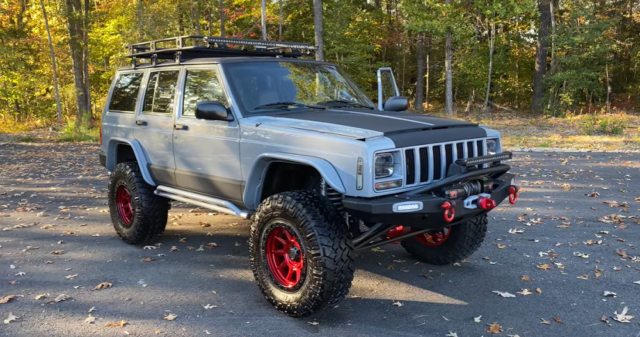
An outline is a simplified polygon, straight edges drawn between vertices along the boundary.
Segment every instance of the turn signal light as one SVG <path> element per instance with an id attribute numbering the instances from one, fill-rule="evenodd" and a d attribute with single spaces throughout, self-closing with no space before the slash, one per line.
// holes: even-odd
<path id="1" fill-rule="evenodd" d="M 392 181 L 380 182 L 375 184 L 375 189 L 378 190 L 384 190 L 401 187 L 402 185 L 402 180 L 394 180 Z"/>

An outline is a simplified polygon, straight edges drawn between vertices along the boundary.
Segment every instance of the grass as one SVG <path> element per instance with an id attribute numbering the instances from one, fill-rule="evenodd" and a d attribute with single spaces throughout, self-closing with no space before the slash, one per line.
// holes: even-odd
<path id="1" fill-rule="evenodd" d="M 28 143 L 35 142 L 36 140 L 36 138 L 31 135 L 25 135 L 27 136 L 23 136 L 19 138 L 18 137 L 18 142 L 23 142 Z"/>
<path id="2" fill-rule="evenodd" d="M 76 127 L 74 120 L 68 119 L 67 124 L 61 132 L 59 133 L 58 138 L 59 141 L 68 142 L 94 142 L 94 143 L 99 141 L 99 127 L 93 127 L 89 128 L 81 127 Z"/>
<path id="3" fill-rule="evenodd" d="M 626 113 L 578 115 L 561 118 L 546 117 L 517 112 L 502 112 L 493 113 L 473 112 L 468 114 L 458 113 L 456 119 L 471 121 L 488 126 L 501 132 L 503 140 L 503 146 L 508 149 L 529 148 L 556 148 L 601 151 L 626 150 L 640 150 L 640 115 Z M 443 113 L 430 111 L 428 114 L 445 117 Z"/>

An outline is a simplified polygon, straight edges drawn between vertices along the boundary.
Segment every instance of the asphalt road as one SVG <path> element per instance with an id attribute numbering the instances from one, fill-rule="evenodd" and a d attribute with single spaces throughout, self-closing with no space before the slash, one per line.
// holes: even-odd
<path id="1" fill-rule="evenodd" d="M 490 228 L 484 246 L 465 262 L 456 266 L 436 267 L 415 262 L 399 245 L 383 246 L 384 252 L 368 251 L 357 255 L 357 272 L 350 295 L 336 307 L 302 319 L 289 318 L 273 309 L 262 296 L 249 269 L 247 241 L 249 223 L 229 216 L 208 214 L 186 205 L 174 204 L 166 232 L 154 243 L 157 249 L 128 245 L 118 239 L 110 223 L 106 199 L 107 173 L 97 162 L 97 146 L 84 144 L 51 144 L 37 142 L 0 144 L 0 296 L 17 296 L 0 307 L 0 320 L 6 320 L 10 313 L 20 318 L 0 326 L 0 336 L 117 336 L 127 334 L 141 336 L 297 336 L 302 334 L 342 336 L 448 336 L 489 336 L 488 325 L 497 321 L 503 331 L 501 336 L 640 336 L 640 283 L 640 263 L 632 258 L 639 255 L 640 229 L 638 222 L 640 187 L 640 155 L 605 153 L 518 153 L 512 165 L 524 190 L 517 205 L 512 207 L 504 203 L 490 215 Z M 627 306 L 630 324 L 613 321 L 614 312 L 620 313 Z M 112 288 L 90 290 L 104 281 L 112 284 Z M 508 292 L 516 298 L 498 296 L 494 291 Z M 629 257 L 622 259 L 615 250 L 624 250 Z M 215 242 L 217 249 L 197 248 Z M 604 291 L 616 292 L 616 297 L 604 297 Z M 126 321 L 125 327 L 104 325 Z M 173 321 L 163 319 L 168 314 L 178 315 Z M 614 214 L 612 223 L 601 217 Z M 53 301 L 64 293 L 65 301 Z M 534 294 L 521 295 L 526 288 Z M 95 323 L 84 321 L 91 315 Z"/>

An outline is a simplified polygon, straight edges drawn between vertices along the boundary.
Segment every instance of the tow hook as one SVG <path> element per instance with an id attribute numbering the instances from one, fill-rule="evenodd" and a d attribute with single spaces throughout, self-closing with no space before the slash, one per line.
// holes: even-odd
<path id="1" fill-rule="evenodd" d="M 441 207 L 441 208 L 445 210 L 444 213 L 444 218 L 447 223 L 451 223 L 453 220 L 455 216 L 455 211 L 454 206 L 455 208 L 455 202 L 453 202 L 445 201 Z"/>
<path id="2" fill-rule="evenodd" d="M 518 187 L 512 185 L 508 188 L 509 196 L 509 203 L 513 205 L 516 204 L 518 197 Z"/>
<path id="3" fill-rule="evenodd" d="M 463 205 L 466 209 L 476 209 L 491 210 L 497 206 L 495 200 L 491 199 L 491 194 L 482 193 L 480 194 L 471 196 L 464 200 Z"/>

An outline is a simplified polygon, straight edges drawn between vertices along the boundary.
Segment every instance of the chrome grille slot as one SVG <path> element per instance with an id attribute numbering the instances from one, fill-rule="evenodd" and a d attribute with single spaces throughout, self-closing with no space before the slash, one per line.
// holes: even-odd
<path id="1" fill-rule="evenodd" d="M 442 175 L 442 161 L 441 146 L 434 146 L 433 149 L 433 155 L 434 171 L 433 180 L 439 180 L 443 178 Z"/>
<path id="2" fill-rule="evenodd" d="M 406 180 L 406 185 L 410 185 L 415 184 L 416 178 L 416 169 L 415 154 L 415 150 L 413 149 L 409 149 L 405 150 L 405 158 Z"/>

